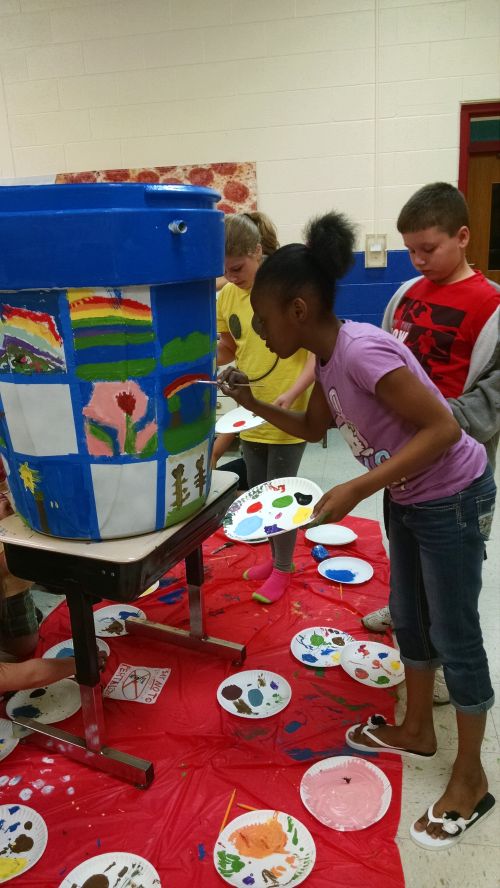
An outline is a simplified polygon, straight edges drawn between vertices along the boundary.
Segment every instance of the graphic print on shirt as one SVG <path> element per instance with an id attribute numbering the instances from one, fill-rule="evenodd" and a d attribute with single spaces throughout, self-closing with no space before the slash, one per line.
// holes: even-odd
<path id="1" fill-rule="evenodd" d="M 393 335 L 408 346 L 426 372 L 437 385 L 447 375 L 457 337 L 462 323 L 466 315 L 464 311 L 448 306 L 430 303 L 416 299 L 404 298 L 396 310 L 393 323 Z"/>
<path id="2" fill-rule="evenodd" d="M 242 327 L 240 319 L 236 314 L 232 313 L 228 320 L 228 324 L 229 330 L 234 340 L 238 340 L 242 338 Z"/>
<path id="3" fill-rule="evenodd" d="M 340 432 L 353 453 L 354 457 L 368 469 L 372 469 L 389 459 L 391 455 L 387 449 L 374 450 L 356 426 L 344 413 L 337 390 L 333 387 L 329 389 L 328 397 L 336 427 Z M 404 477 L 388 486 L 404 490 L 408 478 Z"/>

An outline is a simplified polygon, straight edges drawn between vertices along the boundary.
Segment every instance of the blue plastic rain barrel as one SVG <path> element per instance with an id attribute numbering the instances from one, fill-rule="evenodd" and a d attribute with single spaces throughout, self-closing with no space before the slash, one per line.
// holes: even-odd
<path id="1" fill-rule="evenodd" d="M 66 538 L 100 540 L 151 532 L 187 519 L 203 506 L 210 487 L 210 461 L 215 415 L 216 387 L 196 381 L 214 378 L 216 346 L 214 277 L 222 273 L 224 244 L 223 214 L 215 208 L 220 195 L 203 187 L 131 184 L 95 184 L 0 187 L 0 450 L 17 511 L 35 531 Z"/>

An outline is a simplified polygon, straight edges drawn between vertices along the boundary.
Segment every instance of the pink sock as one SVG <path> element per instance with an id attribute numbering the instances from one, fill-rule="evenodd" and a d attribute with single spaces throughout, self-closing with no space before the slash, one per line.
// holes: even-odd
<path id="1" fill-rule="evenodd" d="M 285 592 L 290 584 L 291 576 L 291 572 L 286 572 L 273 568 L 271 573 L 265 582 L 257 592 L 253 593 L 252 598 L 264 604 L 270 604 L 279 600 Z"/>
<path id="2" fill-rule="evenodd" d="M 248 569 L 243 574 L 243 578 L 249 580 L 266 580 L 270 576 L 273 569 L 273 563 L 271 559 L 254 565 Z"/>

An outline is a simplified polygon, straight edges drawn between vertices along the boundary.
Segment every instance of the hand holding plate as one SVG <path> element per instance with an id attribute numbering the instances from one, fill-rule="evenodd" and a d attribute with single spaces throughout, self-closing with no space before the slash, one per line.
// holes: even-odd
<path id="1" fill-rule="evenodd" d="M 315 526 L 326 521 L 338 521 L 345 517 L 358 503 L 361 499 L 354 492 L 353 482 L 348 482 L 336 486 L 327 491 L 323 496 L 316 504 L 312 516 L 312 520 L 309 526 Z"/>

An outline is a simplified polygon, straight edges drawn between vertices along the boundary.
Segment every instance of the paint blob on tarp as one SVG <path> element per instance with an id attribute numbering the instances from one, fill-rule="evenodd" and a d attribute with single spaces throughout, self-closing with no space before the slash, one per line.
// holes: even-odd
<path id="1" fill-rule="evenodd" d="M 261 527 L 262 523 L 262 519 L 257 516 L 252 516 L 245 518 L 239 522 L 235 529 L 236 534 L 240 536 L 244 536 L 249 535 L 256 531 Z"/>
<path id="2" fill-rule="evenodd" d="M 344 569 L 346 570 L 326 570 L 325 573 L 328 578 L 334 581 L 341 583 L 348 583 L 353 582 L 357 575 L 356 573 L 350 570 Z"/>

